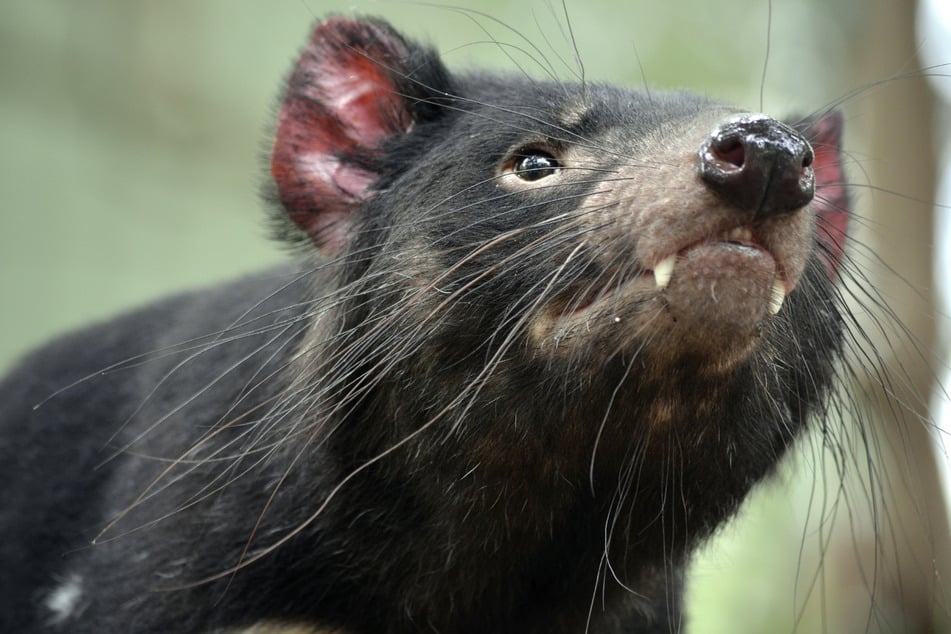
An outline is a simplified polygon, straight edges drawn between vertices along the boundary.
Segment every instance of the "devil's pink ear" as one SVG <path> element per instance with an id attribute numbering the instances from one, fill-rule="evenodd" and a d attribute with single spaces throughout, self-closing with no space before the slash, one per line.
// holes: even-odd
<path id="1" fill-rule="evenodd" d="M 816 193 L 811 205 L 817 217 L 817 232 L 822 247 L 820 251 L 830 278 L 836 280 L 841 263 L 850 215 L 848 195 L 842 167 L 841 141 L 843 122 L 841 114 L 837 112 L 830 112 L 809 120 L 802 132 L 812 145 L 815 155 L 813 166 L 815 171 Z"/>
<path id="2" fill-rule="evenodd" d="M 286 94 L 280 108 L 271 164 L 271 170 L 280 202 L 296 225 L 305 232 L 321 251 L 330 255 L 337 255 L 348 242 L 352 227 L 354 209 L 370 195 L 378 175 L 374 170 L 374 159 L 379 157 L 381 147 L 388 138 L 405 133 L 413 124 L 411 108 L 397 86 L 406 75 L 405 66 L 411 52 L 411 45 L 385 23 L 332 18 L 316 26 L 289 79 Z"/>

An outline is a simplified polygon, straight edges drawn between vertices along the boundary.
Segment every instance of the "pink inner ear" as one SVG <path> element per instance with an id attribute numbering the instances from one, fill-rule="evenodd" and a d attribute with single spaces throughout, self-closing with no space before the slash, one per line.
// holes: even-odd
<path id="1" fill-rule="evenodd" d="M 830 278 L 836 280 L 841 262 L 849 221 L 848 197 L 842 168 L 841 137 L 843 123 L 841 115 L 834 111 L 811 123 L 806 134 L 813 147 L 815 154 L 814 167 L 816 182 L 816 194 L 811 206 L 816 214 L 818 226 L 818 236 L 826 248 L 825 265 Z"/>
<path id="2" fill-rule="evenodd" d="M 399 96 L 389 69 L 397 66 L 407 54 L 405 43 L 395 34 L 380 25 L 335 18 L 317 26 L 306 49 L 302 52 L 290 79 L 286 97 L 280 110 L 271 167 L 281 201 L 291 218 L 307 233 L 318 248 L 329 255 L 339 254 L 350 239 L 353 209 L 370 195 L 370 188 L 379 175 L 352 161 L 354 156 L 371 157 L 378 153 L 387 138 L 406 131 L 412 123 L 405 101 Z"/>

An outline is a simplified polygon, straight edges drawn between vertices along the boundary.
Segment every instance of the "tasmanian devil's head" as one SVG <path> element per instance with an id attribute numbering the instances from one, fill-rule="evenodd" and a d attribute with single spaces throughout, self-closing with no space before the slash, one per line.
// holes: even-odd
<path id="1" fill-rule="evenodd" d="M 366 457 L 394 446 L 412 446 L 414 464 L 445 471 L 447 454 L 460 474 L 475 467 L 498 478 L 514 470 L 547 491 L 592 482 L 611 499 L 623 482 L 639 491 L 613 508 L 632 505 L 659 527 L 686 523 L 685 541 L 705 533 L 732 511 L 752 484 L 770 470 L 827 392 L 842 339 L 834 289 L 847 216 L 839 159 L 840 118 L 836 114 L 785 122 L 685 93 L 662 93 L 478 74 L 451 75 L 433 52 L 408 41 L 383 23 L 333 19 L 318 25 L 292 73 L 282 106 L 271 166 L 278 197 L 287 216 L 316 249 L 339 264 L 337 297 L 323 322 L 333 322 L 333 349 L 315 342 L 320 367 L 312 372 L 334 409 L 389 422 L 366 440 Z M 690 501 L 658 511 L 658 500 L 672 497 Z"/>

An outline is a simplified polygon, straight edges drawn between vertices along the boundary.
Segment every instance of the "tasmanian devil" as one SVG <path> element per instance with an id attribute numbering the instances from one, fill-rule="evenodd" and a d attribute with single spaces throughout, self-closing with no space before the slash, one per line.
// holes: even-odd
<path id="1" fill-rule="evenodd" d="M 489 74 L 450 74 L 433 51 L 408 40 L 381 21 L 333 18 L 318 24 L 292 71 L 279 111 L 270 168 L 283 236 L 313 248 L 291 265 L 220 287 L 176 297 L 54 342 L 26 358 L 1 385 L 0 628 L 2 632 L 269 634 L 416 632 L 472 633 L 667 632 L 679 628 L 681 572 L 690 554 L 773 468 L 810 422 L 823 416 L 844 344 L 836 284 L 847 216 L 839 153 L 840 119 L 834 112 L 785 123 L 686 93 L 645 92 L 584 82 L 574 84 Z"/>

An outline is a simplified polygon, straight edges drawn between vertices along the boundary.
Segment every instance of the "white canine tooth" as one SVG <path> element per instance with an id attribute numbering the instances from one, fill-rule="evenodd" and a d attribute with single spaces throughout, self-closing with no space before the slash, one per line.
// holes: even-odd
<path id="1" fill-rule="evenodd" d="M 768 310 L 771 315 L 776 315 L 780 310 L 783 304 L 786 294 L 784 285 L 778 280 L 774 281 L 774 282 L 771 294 L 770 302 Z"/>
<path id="2" fill-rule="evenodd" d="M 676 255 L 671 255 L 662 260 L 655 265 L 653 270 L 656 286 L 661 289 L 666 288 L 670 281 L 674 268 L 676 260 Z"/>

